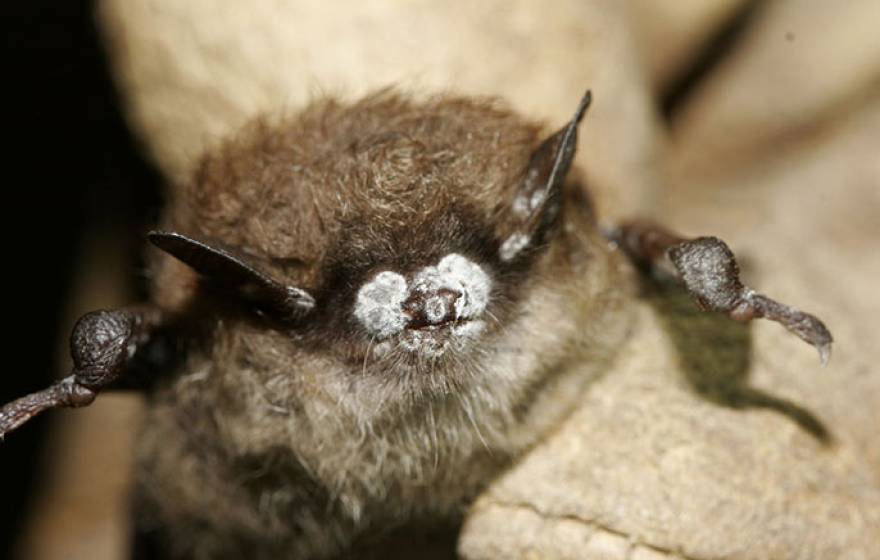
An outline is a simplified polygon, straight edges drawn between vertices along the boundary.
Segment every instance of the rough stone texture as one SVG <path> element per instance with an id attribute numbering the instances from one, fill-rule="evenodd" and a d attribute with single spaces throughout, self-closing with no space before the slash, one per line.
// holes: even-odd
<path id="1" fill-rule="evenodd" d="M 778 348 L 759 350 L 751 380 L 714 379 L 715 384 L 731 383 L 721 394 L 708 398 L 695 388 L 704 372 L 683 372 L 677 364 L 691 360 L 709 363 L 720 358 L 703 348 L 676 347 L 655 310 L 645 304 L 639 328 L 613 372 L 591 387 L 580 410 L 552 437 L 494 485 L 473 507 L 459 542 L 460 555 L 471 560 L 497 558 L 582 558 L 623 559 L 661 557 L 702 559 L 715 558 L 851 558 L 870 559 L 880 544 L 880 492 L 877 485 L 877 465 L 867 463 L 859 445 L 873 430 L 861 424 L 866 413 L 857 406 L 849 416 L 842 411 L 853 395 L 847 390 L 825 391 L 815 378 L 832 375 L 836 384 L 864 387 L 862 370 L 834 365 L 821 372 L 811 352 L 800 352 L 790 340 L 767 333 Z M 813 415 L 828 428 L 834 441 L 826 444 L 798 423 L 802 414 Z M 703 357 L 682 358 L 680 352 L 705 353 Z"/>

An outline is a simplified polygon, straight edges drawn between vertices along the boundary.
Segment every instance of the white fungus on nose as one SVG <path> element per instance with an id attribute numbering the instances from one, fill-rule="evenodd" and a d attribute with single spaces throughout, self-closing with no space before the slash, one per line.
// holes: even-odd
<path id="1" fill-rule="evenodd" d="M 407 283 L 403 276 L 391 271 L 385 271 L 376 275 L 371 281 L 367 283 L 358 291 L 354 314 L 370 333 L 380 338 L 385 338 L 401 331 L 405 327 L 408 317 L 403 313 L 402 305 L 408 296 Z"/>
<path id="2" fill-rule="evenodd" d="M 403 309 L 403 304 L 413 294 L 421 295 L 421 311 L 431 323 L 441 323 L 451 315 L 457 320 L 474 318 L 483 312 L 488 304 L 492 281 L 480 266 L 461 255 L 453 253 L 446 256 L 436 265 L 425 267 L 414 275 L 409 287 L 404 277 L 392 271 L 384 271 L 362 286 L 357 295 L 354 314 L 370 334 L 382 339 L 401 332 L 411 318 Z M 444 294 L 455 293 L 454 301 Z"/>
<path id="3" fill-rule="evenodd" d="M 447 298 L 438 295 L 430 298 L 425 302 L 423 307 L 425 315 L 429 322 L 436 324 L 442 321 L 447 316 L 448 312 L 449 303 Z"/>
<path id="4" fill-rule="evenodd" d="M 455 316 L 459 319 L 477 316 L 484 311 L 488 303 L 491 286 L 491 280 L 479 265 L 458 254 L 450 254 L 443 258 L 437 265 L 437 270 L 446 287 L 453 290 L 458 291 L 462 294 L 455 302 Z"/>

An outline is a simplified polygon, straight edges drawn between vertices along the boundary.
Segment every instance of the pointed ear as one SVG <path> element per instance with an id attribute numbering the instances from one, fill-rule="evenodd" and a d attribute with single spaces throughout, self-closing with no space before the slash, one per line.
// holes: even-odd
<path id="1" fill-rule="evenodd" d="M 158 248 L 185 263 L 214 285 L 231 292 L 237 297 L 280 319 L 292 319 L 303 315 L 314 307 L 315 301 L 311 295 L 299 288 L 282 284 L 249 262 L 247 257 L 230 248 L 224 247 L 217 243 L 208 244 L 175 232 L 151 231 L 148 235 L 150 242 Z"/>
<path id="2" fill-rule="evenodd" d="M 562 199 L 562 186 L 569 170 L 577 148 L 577 128 L 592 100 L 592 93 L 588 90 L 582 98 L 574 116 L 567 125 L 544 141 L 531 156 L 525 177 L 513 202 L 512 212 L 516 219 L 516 225 L 508 237 L 503 241 L 499 251 L 501 260 L 507 262 L 514 260 L 526 247 L 539 244 L 546 231 L 558 215 Z"/>

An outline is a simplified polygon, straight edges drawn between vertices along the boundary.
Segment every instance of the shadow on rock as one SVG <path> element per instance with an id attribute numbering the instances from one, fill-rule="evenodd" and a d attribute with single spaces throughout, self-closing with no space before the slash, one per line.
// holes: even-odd
<path id="1" fill-rule="evenodd" d="M 693 390 L 711 402 L 728 407 L 740 409 L 759 407 L 772 410 L 784 415 L 825 445 L 832 444 L 832 435 L 817 416 L 801 405 L 749 386 L 748 382 L 752 345 L 752 333 L 749 323 L 739 323 L 719 313 L 701 311 L 682 287 L 669 281 L 654 280 L 644 282 L 642 287 L 644 296 L 658 314 L 673 343 L 686 380 Z"/>

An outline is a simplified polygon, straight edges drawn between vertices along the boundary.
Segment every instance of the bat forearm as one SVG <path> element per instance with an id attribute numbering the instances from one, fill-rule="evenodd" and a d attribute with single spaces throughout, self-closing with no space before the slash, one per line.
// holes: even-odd
<path id="1" fill-rule="evenodd" d="M 75 407 L 86 406 L 92 402 L 97 394 L 94 390 L 88 388 L 76 382 L 75 376 L 69 375 L 46 389 L 27 395 L 7 404 L 0 409 L 0 439 L 16 429 L 44 410 L 57 407 Z"/>
<path id="2" fill-rule="evenodd" d="M 814 316 L 760 294 L 742 283 L 739 276 L 739 266 L 733 253 L 724 241 L 715 237 L 684 238 L 648 221 L 628 222 L 607 234 L 635 262 L 650 269 L 664 272 L 678 279 L 703 309 L 721 312 L 738 321 L 747 321 L 757 318 L 765 318 L 780 323 L 791 332 L 817 349 L 823 365 L 828 361 L 833 337 L 821 320 Z"/>
<path id="3" fill-rule="evenodd" d="M 144 306 L 114 310 L 91 312 L 80 318 L 75 325 L 71 336 L 70 345 L 74 366 L 71 374 L 45 389 L 17 399 L 0 408 L 0 439 L 41 412 L 50 408 L 87 406 L 93 402 L 98 392 L 114 382 L 124 374 L 134 355 L 152 339 L 154 332 L 165 323 L 165 316 L 157 307 Z"/>

